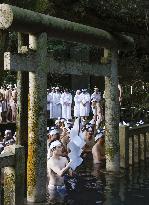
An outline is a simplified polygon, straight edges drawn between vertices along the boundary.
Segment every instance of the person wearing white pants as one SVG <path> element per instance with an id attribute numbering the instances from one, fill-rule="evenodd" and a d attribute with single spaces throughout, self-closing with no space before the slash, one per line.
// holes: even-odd
<path id="1" fill-rule="evenodd" d="M 72 119 L 71 112 L 72 97 L 71 93 L 68 92 L 68 89 L 65 89 L 63 95 L 62 93 L 61 98 L 62 112 L 62 118 L 68 119 Z"/>
<path id="2" fill-rule="evenodd" d="M 74 106 L 74 117 L 80 117 L 80 96 L 81 92 L 82 91 L 78 90 L 77 89 L 76 94 L 74 98 L 75 105 Z"/>

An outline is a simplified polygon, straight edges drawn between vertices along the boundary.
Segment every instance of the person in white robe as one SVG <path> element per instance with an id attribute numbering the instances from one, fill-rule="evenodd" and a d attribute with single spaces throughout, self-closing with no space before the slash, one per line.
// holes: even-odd
<path id="1" fill-rule="evenodd" d="M 3 96 L 2 102 L 1 100 L 2 106 L 2 122 L 6 122 L 7 120 L 7 102 Z"/>
<path id="2" fill-rule="evenodd" d="M 10 100 L 11 116 L 11 121 L 14 122 L 16 121 L 17 111 L 17 105 L 14 99 L 12 97 Z"/>
<path id="3" fill-rule="evenodd" d="M 11 85 L 7 85 L 7 87 L 5 91 L 5 96 L 4 96 L 7 102 L 8 105 L 11 98 L 12 92 Z"/>
<path id="4" fill-rule="evenodd" d="M 92 110 L 94 117 L 95 121 L 97 118 L 97 106 L 98 108 L 101 100 L 101 93 L 100 93 L 98 88 L 96 87 L 95 86 L 94 91 L 91 96 L 91 104 Z"/>
<path id="5" fill-rule="evenodd" d="M 118 95 L 119 98 L 119 102 L 121 106 L 122 98 L 122 88 L 120 84 L 118 84 L 119 97 Z"/>
<path id="6" fill-rule="evenodd" d="M 47 109 L 49 109 L 48 115 L 49 113 L 48 118 L 53 119 L 54 118 L 53 115 L 53 98 L 55 91 L 55 87 L 52 87 L 51 92 L 48 93 L 47 98 Z"/>
<path id="7" fill-rule="evenodd" d="M 80 95 L 80 114 L 81 118 L 86 119 L 87 119 L 88 115 L 89 117 L 90 109 L 90 95 L 87 91 L 87 89 L 82 89 L 82 93 Z"/>
<path id="8" fill-rule="evenodd" d="M 50 115 L 50 92 L 48 88 L 47 90 L 47 119 L 49 119 Z"/>
<path id="9" fill-rule="evenodd" d="M 61 97 L 62 112 L 62 118 L 69 119 L 71 119 L 72 118 L 71 113 L 72 98 L 71 92 L 70 94 L 68 91 L 68 89 L 65 89 L 64 92 Z"/>
<path id="10" fill-rule="evenodd" d="M 77 90 L 75 95 L 74 98 L 74 104 L 75 102 L 74 109 L 74 117 L 80 117 L 80 97 L 81 91 L 79 90 Z"/>
<path id="11" fill-rule="evenodd" d="M 0 124 L 2 121 L 2 99 L 0 99 Z"/>
<path id="12" fill-rule="evenodd" d="M 17 102 L 17 88 L 15 87 L 13 87 L 11 95 L 14 101 Z"/>
<path id="13" fill-rule="evenodd" d="M 59 87 L 56 87 L 55 89 L 55 93 L 53 93 L 53 118 L 56 118 L 61 117 L 62 113 L 61 103 L 60 98 L 61 100 L 61 95 Z"/>

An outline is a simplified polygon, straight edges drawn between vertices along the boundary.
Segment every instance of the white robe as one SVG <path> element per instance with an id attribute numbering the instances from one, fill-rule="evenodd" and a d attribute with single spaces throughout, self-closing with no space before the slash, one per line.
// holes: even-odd
<path id="1" fill-rule="evenodd" d="M 72 117 L 71 114 L 71 107 L 72 101 L 72 97 L 71 93 L 68 93 L 64 92 L 61 97 L 62 111 L 62 118 L 69 119 L 73 118 Z"/>
<path id="2" fill-rule="evenodd" d="M 0 102 L 0 114 L 2 111 L 2 102 Z"/>
<path id="3" fill-rule="evenodd" d="M 50 111 L 50 93 L 48 93 L 47 96 L 47 110 Z"/>
<path id="4" fill-rule="evenodd" d="M 90 110 L 90 94 L 88 93 L 81 93 L 80 96 L 80 102 L 81 100 L 80 107 L 80 116 L 89 116 Z"/>
<path id="5" fill-rule="evenodd" d="M 74 98 L 75 105 L 74 106 L 74 117 L 80 117 L 80 95 L 76 94 Z"/>
<path id="6" fill-rule="evenodd" d="M 96 100 L 98 103 L 101 99 L 101 94 L 100 93 L 96 93 L 94 92 L 91 96 L 91 101 L 94 100 Z"/>
<path id="7" fill-rule="evenodd" d="M 91 105 L 93 114 L 96 115 L 97 115 L 97 108 L 96 107 L 98 106 L 95 106 L 96 103 L 99 103 L 101 99 L 101 93 L 95 93 L 95 92 L 91 95 L 91 99 L 92 105 Z M 93 103 L 94 99 L 96 102 L 95 104 Z M 93 105 L 94 104 L 94 106 Z"/>
<path id="8" fill-rule="evenodd" d="M 53 118 L 56 118 L 61 117 L 61 111 L 62 113 L 61 106 L 61 102 L 60 101 L 61 97 L 61 93 L 59 92 L 55 92 L 57 93 L 53 93 Z"/>
<path id="9" fill-rule="evenodd" d="M 54 92 L 50 92 L 47 96 L 47 110 L 51 111 L 50 112 L 50 116 L 47 117 L 51 117 L 49 118 L 51 119 L 55 118 L 53 116 L 53 96 Z"/>

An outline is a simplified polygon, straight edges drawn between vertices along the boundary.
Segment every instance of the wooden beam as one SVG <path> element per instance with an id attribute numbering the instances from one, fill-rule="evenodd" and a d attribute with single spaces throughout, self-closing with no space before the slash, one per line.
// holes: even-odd
<path id="1" fill-rule="evenodd" d="M 47 58 L 47 72 L 53 73 L 56 74 L 65 74 L 80 75 L 84 75 L 89 74 L 87 75 L 102 76 L 109 76 L 111 72 L 111 68 L 110 64 L 90 64 L 82 62 L 70 61 L 64 61 L 66 60 L 60 61 L 54 59 L 49 55 Z M 6 52 L 5 54 L 4 52 L 4 70 L 17 71 L 25 71 L 32 72 L 36 71 L 37 67 L 36 59 L 37 59 L 36 53 L 30 54 L 26 55 L 28 54 L 21 55 L 23 54 L 11 54 L 10 52 Z"/>
<path id="2" fill-rule="evenodd" d="M 53 37 L 57 39 L 69 41 L 82 43 L 86 44 L 93 45 L 100 47 L 113 48 L 125 50 L 126 49 L 133 49 L 134 47 L 134 42 L 132 38 L 121 34 L 111 34 L 108 32 L 103 30 L 88 26 L 61 19 L 54 17 L 42 14 L 28 10 L 9 5 L 5 4 L 0 4 L 0 29 L 4 30 L 9 29 L 11 29 L 18 32 L 33 33 L 38 33 L 45 32 L 49 35 L 47 36 Z"/>

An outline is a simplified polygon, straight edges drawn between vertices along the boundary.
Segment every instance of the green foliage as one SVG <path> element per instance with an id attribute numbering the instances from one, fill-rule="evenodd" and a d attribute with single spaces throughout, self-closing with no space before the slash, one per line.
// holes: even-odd
<path id="1" fill-rule="evenodd" d="M 2 70 L 0 76 L 0 86 L 7 84 L 16 84 L 16 73 L 14 72 L 6 71 Z"/>
<path id="2" fill-rule="evenodd" d="M 136 80 L 134 79 L 133 81 L 129 82 L 129 84 L 125 81 L 123 81 L 123 85 L 122 102 L 122 107 L 125 107 L 129 112 L 130 117 L 129 118 L 134 121 L 138 121 L 141 119 L 147 122 L 148 122 L 147 112 L 146 112 L 149 108 L 149 83 L 145 82 L 144 82 L 141 80 Z M 132 95 L 131 92 L 131 87 L 129 86 L 132 86 Z"/>

